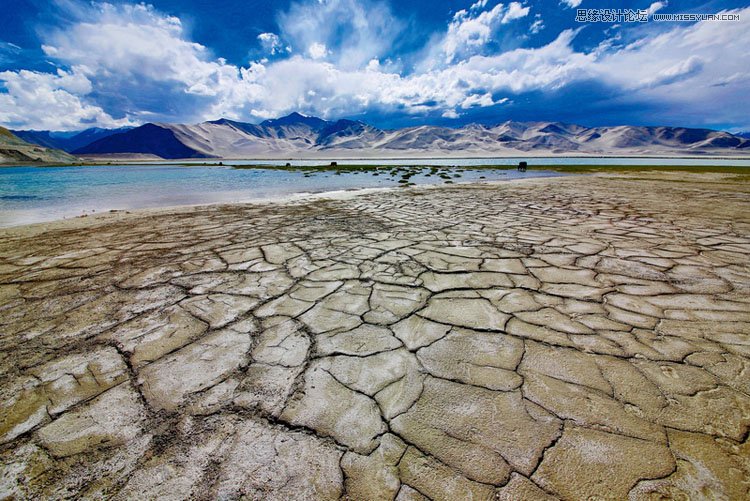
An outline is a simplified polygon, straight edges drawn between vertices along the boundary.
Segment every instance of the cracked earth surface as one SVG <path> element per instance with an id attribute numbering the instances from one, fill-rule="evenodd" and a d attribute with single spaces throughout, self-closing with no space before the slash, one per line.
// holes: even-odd
<path id="1" fill-rule="evenodd" d="M 0 232 L 0 497 L 155 499 L 191 498 L 412 500 L 503 499 L 748 499 L 750 493 L 750 190 L 747 185 L 681 179 L 677 182 L 599 177 L 569 177 L 514 183 L 394 191 L 294 205 L 204 207 L 54 225 L 45 231 L 25 229 Z"/>

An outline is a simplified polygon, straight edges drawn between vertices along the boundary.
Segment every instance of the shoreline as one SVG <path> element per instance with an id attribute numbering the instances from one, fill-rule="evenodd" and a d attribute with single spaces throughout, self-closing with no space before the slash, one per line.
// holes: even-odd
<path id="1" fill-rule="evenodd" d="M 263 198 L 232 202 L 220 202 L 174 205 L 159 207 L 148 207 L 133 209 L 116 209 L 45 221 L 7 226 L 0 226 L 0 237 L 14 230 L 32 230 L 37 227 L 42 231 L 51 231 L 50 226 L 72 226 L 58 229 L 72 229 L 100 222 L 117 222 L 127 218 L 149 217 L 172 214 L 181 214 L 205 208 L 248 206 L 291 206 L 328 200 L 346 200 L 357 197 L 380 193 L 384 194 L 393 191 L 403 191 L 408 188 L 401 186 L 336 190 L 317 192 L 301 192 L 270 199 Z M 412 186 L 407 189 L 418 189 L 431 190 L 445 188 L 480 186 L 518 182 L 528 182 L 564 176 L 536 176 L 538 177 L 483 181 L 474 181 L 456 182 L 450 185 L 442 184 L 428 184 Z"/>
<path id="2" fill-rule="evenodd" d="M 291 206 L 325 200 L 344 200 L 360 196 L 394 191 L 413 190 L 433 190 L 443 188 L 467 187 L 514 183 L 530 183 L 553 178 L 610 176 L 636 180 L 635 175 L 655 175 L 654 181 L 667 179 L 656 179 L 673 173 L 691 177 L 696 176 L 703 182 L 737 182 L 750 181 L 750 167 L 692 166 L 593 166 L 562 166 L 570 169 L 555 169 L 542 166 L 528 170 L 550 170 L 553 174 L 521 178 L 453 181 L 449 184 L 439 183 L 377 187 L 369 187 L 315 191 L 302 191 L 275 197 L 248 198 L 230 201 L 220 201 L 120 209 L 83 210 L 81 214 L 34 222 L 25 222 L 9 225 L 0 225 L 0 235 L 9 231 L 37 226 L 46 228 L 57 225 L 91 221 L 116 221 L 125 216 L 142 216 L 177 213 L 211 207 L 258 206 Z M 683 182 L 678 179 L 668 179 L 673 182 Z M 748 168 L 748 173 L 741 172 Z"/>
<path id="3" fill-rule="evenodd" d="M 575 155 L 571 154 L 551 155 L 547 153 L 540 155 L 531 153 L 527 155 L 469 155 L 453 156 L 449 155 L 382 156 L 319 156 L 287 157 L 283 156 L 273 157 L 216 157 L 171 159 L 145 158 L 141 159 L 137 158 L 80 157 L 81 163 L 13 162 L 0 162 L 0 168 L 9 167 L 54 167 L 77 166 L 117 166 L 140 165 L 190 165 L 209 166 L 229 162 L 273 162 L 288 161 L 292 162 L 331 161 L 372 161 L 376 163 L 380 161 L 409 161 L 407 162 L 442 160 L 490 160 L 505 159 L 509 160 L 540 159 L 615 159 L 698 160 L 736 160 L 745 161 L 750 160 L 750 152 L 746 155 L 683 155 L 637 154 L 613 155 L 601 154 L 589 155 L 585 154 Z"/>

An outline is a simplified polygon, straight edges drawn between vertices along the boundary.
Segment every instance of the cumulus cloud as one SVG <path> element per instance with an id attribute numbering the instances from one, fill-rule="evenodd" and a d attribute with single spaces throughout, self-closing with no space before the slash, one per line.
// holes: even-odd
<path id="1" fill-rule="evenodd" d="M 524 7 L 521 3 L 517 2 L 512 2 L 508 5 L 508 9 L 503 17 L 502 23 L 507 23 L 513 20 L 522 18 L 528 15 L 530 8 L 528 7 Z"/>
<path id="2" fill-rule="evenodd" d="M 136 78 L 154 81 L 172 81 L 185 84 L 187 93 L 214 95 L 222 89 L 222 84 L 237 77 L 237 68 L 228 64 L 222 59 L 212 59 L 206 47 L 186 39 L 180 19 L 172 16 L 163 16 L 152 7 L 144 4 L 115 6 L 108 4 L 96 4 L 89 20 L 84 20 L 64 29 L 52 32 L 42 47 L 47 55 L 66 64 L 79 66 L 84 73 L 90 76 L 105 75 L 109 81 Z"/>
<path id="3" fill-rule="evenodd" d="M 446 63 L 452 63 L 457 57 L 469 55 L 474 49 L 484 46 L 490 41 L 493 33 L 499 25 L 527 16 L 531 8 L 522 6 L 519 2 L 511 2 L 507 7 L 503 4 L 499 3 L 489 10 L 483 10 L 486 4 L 486 0 L 480 0 L 471 6 L 469 10 L 461 10 L 456 13 L 450 23 L 442 44 Z"/>
<path id="4" fill-rule="evenodd" d="M 477 94 L 471 95 L 465 98 L 461 103 L 461 108 L 466 109 L 474 107 L 487 107 L 496 104 L 492 97 L 491 93 L 486 93 L 482 94 Z"/>
<path id="5" fill-rule="evenodd" d="M 93 84 L 92 95 L 97 96 L 103 106 L 127 110 L 129 116 L 134 120 L 149 119 L 149 114 L 142 115 L 144 110 L 154 113 L 166 120 L 201 120 L 208 113 L 223 113 L 238 119 L 242 101 L 252 100 L 257 91 L 254 86 L 245 84 L 242 77 L 253 69 L 244 69 L 228 64 L 223 58 L 215 58 L 207 48 L 189 39 L 179 18 L 162 14 L 151 6 L 143 4 L 128 5 L 94 4 L 80 13 L 78 22 L 47 34 L 43 49 L 48 56 L 65 65 L 78 68 Z"/>
<path id="6" fill-rule="evenodd" d="M 649 16 L 660 10 L 664 8 L 669 4 L 666 0 L 664 1 L 658 1 L 653 3 L 647 8 L 647 12 Z"/>
<path id="7" fill-rule="evenodd" d="M 393 15 L 384 4 L 369 4 L 367 9 L 354 0 L 316 0 L 316 5 L 297 3 L 279 18 L 280 33 L 263 33 L 257 40 L 269 48 L 292 46 L 292 52 L 269 61 L 257 61 L 244 68 L 232 65 L 191 40 L 179 19 L 162 14 L 150 6 L 97 4 L 86 9 L 78 21 L 47 35 L 44 52 L 63 69 L 50 73 L 14 71 L 0 73 L 0 123 L 68 130 L 94 124 L 107 127 L 148 120 L 194 122 L 222 117 L 252 121 L 296 111 L 331 118 L 375 111 L 414 114 L 432 113 L 453 120 L 474 109 L 511 105 L 515 96 L 530 92 L 552 93 L 584 81 L 607 87 L 610 99 L 619 104 L 657 103 L 654 109 L 669 108 L 682 116 L 704 114 L 714 120 L 747 121 L 746 87 L 750 33 L 741 23 L 698 23 L 645 32 L 636 43 L 624 46 L 605 41 L 593 51 L 576 50 L 572 44 L 579 31 L 566 29 L 546 45 L 495 52 L 471 50 L 489 42 L 495 30 L 530 13 L 521 3 L 499 4 L 488 9 L 486 0 L 480 0 L 452 18 L 437 46 L 451 56 L 450 62 L 409 72 L 401 72 L 385 61 L 398 34 Z M 736 11 L 743 18 L 750 16 L 749 8 Z M 317 9 L 332 17 L 316 15 Z"/>
<path id="8" fill-rule="evenodd" d="M 310 57 L 315 60 L 324 58 L 328 54 L 328 50 L 325 44 L 315 42 L 309 46 L 307 52 Z"/>
<path id="9" fill-rule="evenodd" d="M 309 55 L 320 55 L 319 47 L 325 47 L 330 53 L 329 60 L 335 62 L 338 67 L 349 70 L 361 68 L 374 58 L 382 59 L 390 54 L 404 25 L 392 12 L 388 4 L 384 2 L 365 0 L 313 0 L 294 2 L 287 11 L 280 14 L 278 20 L 280 29 L 286 39 L 290 41 L 293 48 L 307 51 Z"/>
<path id="10" fill-rule="evenodd" d="M 443 67 L 404 75 L 384 69 L 374 62 L 362 70 L 346 70 L 333 63 L 300 58 L 268 65 L 258 83 L 261 88 L 279 89 L 281 82 L 290 82 L 282 94 L 263 94 L 263 110 L 284 112 L 300 108 L 327 116 L 356 113 L 377 107 L 417 114 L 432 111 L 451 117 L 460 109 L 495 106 L 510 96 L 535 91 L 554 91 L 578 82 L 594 81 L 611 88 L 610 92 L 623 102 L 680 103 L 679 110 L 704 109 L 709 117 L 737 117 L 748 111 L 741 97 L 726 99 L 742 91 L 742 79 L 728 77 L 746 73 L 747 58 L 742 50 L 750 41 L 750 33 L 738 24 L 702 22 L 687 26 L 676 26 L 667 31 L 643 37 L 640 43 L 624 47 L 608 44 L 588 52 L 575 50 L 572 43 L 579 31 L 565 30 L 548 44 L 540 47 L 515 49 L 497 54 L 468 56 Z M 480 2 L 471 17 L 478 18 L 482 6 Z M 716 57 L 726 52 L 738 55 L 732 58 Z M 750 8 L 739 12 L 742 17 L 750 15 Z M 306 94 L 307 89 L 314 89 L 314 97 Z M 697 95 L 704 99 L 699 103 L 693 102 Z M 719 112 L 709 112 L 710 107 Z"/>
<path id="11" fill-rule="evenodd" d="M 576 32 L 566 31 L 550 44 L 536 49 L 518 49 L 495 56 L 475 56 L 450 66 L 432 71 L 404 76 L 394 72 L 387 72 L 373 64 L 362 70 L 346 71 L 329 62 L 317 61 L 299 56 L 262 66 L 255 82 L 264 90 L 258 101 L 264 105 L 255 111 L 262 114 L 281 113 L 299 109 L 313 111 L 323 116 L 336 116 L 366 111 L 372 107 L 417 114 L 432 111 L 443 112 L 457 108 L 463 109 L 492 106 L 504 101 L 504 93 L 515 93 L 544 88 L 555 89 L 584 73 L 593 56 L 575 53 L 569 45 Z"/>
<path id="12" fill-rule="evenodd" d="M 582 1 L 583 0 L 561 0 L 559 4 L 565 5 L 570 8 L 576 8 L 581 5 Z"/>
<path id="13" fill-rule="evenodd" d="M 267 54 L 274 55 L 286 52 L 291 52 L 291 47 L 283 44 L 280 38 L 277 34 L 267 32 L 265 33 L 261 33 L 257 38 L 260 42 L 262 47 Z"/>
<path id="14" fill-rule="evenodd" d="M 0 122 L 15 128 L 25 128 L 67 130 L 75 130 L 95 125 L 107 127 L 117 127 L 131 124 L 127 119 L 115 120 L 98 106 L 86 103 L 83 97 L 91 92 L 92 84 L 77 68 L 70 72 L 59 70 L 54 74 L 23 70 L 16 72 L 10 71 L 0 72 L 0 82 L 7 92 L 0 94 Z"/>

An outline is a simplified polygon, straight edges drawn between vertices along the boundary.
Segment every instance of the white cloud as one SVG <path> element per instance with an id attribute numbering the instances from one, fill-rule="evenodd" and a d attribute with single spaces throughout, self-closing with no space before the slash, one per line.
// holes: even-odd
<path id="1" fill-rule="evenodd" d="M 260 41 L 261 45 L 266 52 L 271 55 L 274 55 L 285 52 L 291 52 L 291 46 L 284 46 L 280 38 L 277 34 L 266 32 L 267 33 L 262 33 L 256 38 Z"/>
<path id="2" fill-rule="evenodd" d="M 22 128 L 66 130 L 74 130 L 97 125 L 108 127 L 116 127 L 130 124 L 127 119 L 115 120 L 98 106 L 86 103 L 83 97 L 92 91 L 91 82 L 76 69 L 70 72 L 58 70 L 56 74 L 35 72 L 25 70 L 0 72 L 0 81 L 8 92 L 0 94 L 0 122 L 15 128 Z"/>
<path id="3" fill-rule="evenodd" d="M 149 6 L 143 4 L 114 6 L 109 4 L 95 4 L 92 20 L 83 21 L 61 31 L 54 32 L 43 47 L 46 54 L 64 63 L 82 66 L 89 75 L 102 75 L 136 77 L 157 81 L 170 80 L 185 84 L 189 93 L 212 95 L 221 82 L 236 77 L 237 68 L 228 64 L 221 58 L 212 60 L 206 47 L 185 38 L 180 20 L 175 17 L 162 15 Z"/>
<path id="4" fill-rule="evenodd" d="M 94 72 L 101 70 L 135 73 L 154 78 L 161 76 L 178 77 L 199 65 L 206 50 L 202 45 L 182 39 L 182 22 L 176 17 L 162 15 L 149 6 L 143 4 L 114 6 L 106 4 L 94 4 L 90 19 L 86 19 L 47 35 L 46 42 L 42 47 L 47 55 L 63 62 L 74 64 L 85 64 Z"/>
<path id="5" fill-rule="evenodd" d="M 202 99 L 188 102 L 195 119 L 216 118 L 221 115 L 233 118 L 268 117 L 294 110 L 306 110 L 326 116 L 357 113 L 373 106 L 400 108 L 413 113 L 459 107 L 488 106 L 493 104 L 491 92 L 501 89 L 521 90 L 540 85 L 550 85 L 573 70 L 550 68 L 542 62 L 568 46 L 563 38 L 541 49 L 515 51 L 490 58 L 476 57 L 439 71 L 403 76 L 382 67 L 376 58 L 369 58 L 363 68 L 341 65 L 336 60 L 325 62 L 320 60 L 329 53 L 328 47 L 318 40 L 308 44 L 308 59 L 300 55 L 267 64 L 256 63 L 247 68 L 237 68 L 220 59 L 213 59 L 204 47 L 186 39 L 179 19 L 161 15 L 152 8 L 142 5 L 115 7 L 107 4 L 98 7 L 90 18 L 53 34 L 44 47 L 48 55 L 79 68 L 79 74 L 109 89 L 137 97 L 142 93 L 139 87 L 167 81 L 176 84 L 175 91 Z M 474 13 L 461 20 L 486 25 L 503 20 L 510 10 L 499 4 L 490 11 L 481 11 L 485 3 L 479 2 L 471 8 Z M 322 6 L 335 15 L 346 2 L 329 1 Z M 369 42 L 361 45 L 359 54 L 379 53 Z M 290 15 L 284 22 L 298 28 L 300 19 Z M 274 45 L 280 37 L 268 35 L 259 39 Z M 523 75 L 516 75 L 516 64 L 525 64 L 528 68 Z M 76 93 L 58 96 L 67 106 Z M 78 88 L 76 94 L 87 95 L 91 88 Z M 107 116 L 99 116 L 102 122 L 112 122 Z M 83 108 L 93 119 L 94 110 Z M 369 23 L 363 18 L 354 24 Z M 133 81 L 141 82 L 137 88 L 132 86 Z M 372 36 L 354 40 L 361 42 Z"/>
<path id="6" fill-rule="evenodd" d="M 490 41 L 493 33 L 500 24 L 506 24 L 511 21 L 528 15 L 530 8 L 524 7 L 518 2 L 511 2 L 507 7 L 501 2 L 489 10 L 482 10 L 486 4 L 486 0 L 481 0 L 470 7 L 469 11 L 461 10 L 455 13 L 442 42 L 442 50 L 444 54 L 445 63 L 450 64 L 458 57 L 471 55 L 477 49 L 482 47 Z"/>
<path id="7" fill-rule="evenodd" d="M 71 129 L 90 124 L 117 126 L 128 120 L 166 120 L 190 122 L 225 117 L 242 120 L 262 119 L 298 110 L 330 119 L 377 109 L 419 114 L 429 112 L 456 119 L 462 109 L 496 106 L 519 92 L 560 90 L 573 83 L 588 80 L 603 84 L 623 103 L 680 103 L 671 109 L 731 122 L 745 121 L 750 111 L 746 100 L 749 32 L 743 24 L 707 22 L 670 27 L 669 31 L 642 35 L 638 42 L 624 47 L 606 42 L 591 52 L 576 51 L 571 44 L 578 31 L 565 30 L 547 45 L 482 55 L 470 50 L 488 42 L 504 21 L 528 15 L 528 7 L 498 4 L 488 11 L 484 0 L 455 15 L 439 45 L 442 51 L 451 37 L 455 37 L 450 64 L 400 74 L 384 58 L 390 54 L 377 38 L 383 32 L 389 47 L 394 37 L 383 24 L 390 14 L 382 4 L 376 4 L 374 19 L 360 18 L 358 13 L 342 17 L 346 6 L 360 5 L 352 0 L 322 0 L 318 7 L 333 18 L 315 17 L 306 26 L 302 13 L 314 12 L 313 6 L 298 4 L 279 21 L 292 32 L 263 33 L 258 40 L 272 47 L 284 46 L 281 40 L 291 40 L 301 52 L 244 67 L 231 65 L 188 38 L 179 19 L 163 15 L 148 5 L 97 5 L 87 10 L 85 17 L 48 36 L 44 50 L 55 61 L 69 69 L 50 73 L 28 72 L 0 72 L 0 82 L 8 91 L 0 94 L 0 122 L 32 124 L 36 128 Z M 133 108 L 123 120 L 108 115 L 107 99 L 120 99 Z M 364 33 L 334 29 L 336 21 L 351 30 L 361 24 Z M 354 60 L 341 62 L 348 48 L 353 48 Z M 737 11 L 743 19 L 750 16 L 750 8 Z M 312 38 L 320 26 L 319 38 Z"/>
<path id="8" fill-rule="evenodd" d="M 492 99 L 497 94 L 560 87 L 581 75 L 590 63 L 593 56 L 574 53 L 569 46 L 575 32 L 568 31 L 546 46 L 536 49 L 518 49 L 495 56 L 477 56 L 442 69 L 405 76 L 384 70 L 374 64 L 363 70 L 344 70 L 329 62 L 317 61 L 298 56 L 264 66 L 255 75 L 253 82 L 262 90 L 258 97 L 256 112 L 266 115 L 280 114 L 295 110 L 309 110 L 325 117 L 333 117 L 366 111 L 373 106 L 389 109 L 398 109 L 417 114 L 429 111 L 445 112 L 452 109 L 492 106 L 506 99 Z"/>
<path id="9" fill-rule="evenodd" d="M 477 94 L 471 95 L 465 98 L 461 103 L 461 108 L 466 109 L 477 107 L 486 107 L 494 105 L 495 103 L 490 93 L 483 94 Z"/>
<path id="10" fill-rule="evenodd" d="M 669 111 L 660 116 L 660 120 L 669 121 L 685 120 L 688 116 L 695 122 L 747 123 L 747 117 L 750 111 L 747 95 L 747 81 L 732 75 L 746 74 L 750 64 L 750 58 L 746 48 L 750 45 L 750 30 L 742 23 L 725 23 L 708 21 L 685 26 L 677 26 L 660 34 L 644 38 L 619 50 L 603 52 L 597 59 L 597 64 L 591 68 L 596 79 L 623 90 L 622 102 L 649 102 L 664 105 L 669 104 Z M 750 7 L 732 11 L 746 20 L 750 16 Z"/>
<path id="11" fill-rule="evenodd" d="M 80 68 L 80 72 L 91 80 L 96 91 L 125 101 L 133 119 L 137 120 L 143 110 L 160 112 L 172 120 L 200 120 L 209 115 L 226 113 L 230 117 L 239 118 L 243 102 L 251 101 L 258 92 L 257 86 L 244 83 L 243 75 L 253 69 L 241 69 L 220 58 L 214 58 L 205 47 L 187 38 L 180 19 L 162 14 L 150 6 L 143 4 L 117 6 L 105 3 L 92 5 L 80 14 L 82 19 L 48 35 L 43 49 L 48 56 L 63 64 Z"/>
<path id="12" fill-rule="evenodd" d="M 669 85 L 696 75 L 702 71 L 704 67 L 704 60 L 696 56 L 691 56 L 686 59 L 675 64 L 660 71 L 652 77 L 649 78 L 642 84 L 647 87 L 655 87 L 665 85 Z"/>
<path id="13" fill-rule="evenodd" d="M 530 8 L 522 6 L 522 4 L 518 2 L 512 2 L 508 5 L 508 9 L 503 18 L 502 22 L 507 23 L 513 20 L 525 17 L 529 14 Z"/>
<path id="14" fill-rule="evenodd" d="M 488 2 L 488 0 L 478 0 L 473 4 L 471 5 L 470 10 L 475 11 L 484 9 Z"/>
<path id="15" fill-rule="evenodd" d="M 668 85 L 685 81 L 684 76 L 700 76 L 701 84 L 709 84 L 724 77 L 744 70 L 748 63 L 748 58 L 740 48 L 750 45 L 750 31 L 739 23 L 700 22 L 685 27 L 679 26 L 651 37 L 645 37 L 620 49 L 603 51 L 599 56 L 596 71 L 598 77 L 626 89 L 636 89 L 645 85 Z M 736 12 L 743 16 L 750 15 L 750 7 Z M 694 88 L 699 82 L 692 81 L 689 85 Z M 732 54 L 732 57 L 722 57 L 722 54 Z M 694 94 L 689 92 L 684 95 Z"/>
<path id="16" fill-rule="evenodd" d="M 552 91 L 580 81 L 592 80 L 622 91 L 622 101 L 648 100 L 664 104 L 685 103 L 675 108 L 686 114 L 688 109 L 699 108 L 706 110 L 706 117 L 717 117 L 717 113 L 709 112 L 712 107 L 728 117 L 747 115 L 748 106 L 741 96 L 746 80 L 732 75 L 745 75 L 748 59 L 742 49 L 750 44 L 750 33 L 739 24 L 703 22 L 690 26 L 676 26 L 667 32 L 644 37 L 640 43 L 623 48 L 606 46 L 590 52 L 578 52 L 571 46 L 577 31 L 566 30 L 550 43 L 539 48 L 521 48 L 494 55 L 476 55 L 441 68 L 405 75 L 389 71 L 373 63 L 365 70 L 345 70 L 333 63 L 298 58 L 268 65 L 257 84 L 263 89 L 278 89 L 274 94 L 262 94 L 263 109 L 280 113 L 302 108 L 326 116 L 358 113 L 374 106 L 420 114 L 432 110 L 444 113 L 467 107 L 495 105 L 504 100 L 496 97 L 532 91 Z M 738 94 L 735 100 L 726 100 L 726 94 Z M 718 57 L 725 53 L 736 54 L 734 58 Z M 305 93 L 310 88 L 316 92 L 313 98 Z M 698 103 L 692 101 L 699 95 L 705 100 Z M 750 8 L 739 15 L 750 16 Z"/>
<path id="17" fill-rule="evenodd" d="M 346 69 L 357 69 L 362 67 L 375 57 L 381 59 L 391 54 L 395 41 L 405 24 L 393 15 L 388 4 L 381 1 L 359 0 L 314 0 L 293 2 L 288 11 L 279 15 L 279 26 L 284 37 L 291 42 L 292 47 L 308 51 L 315 44 L 322 44 L 328 49 L 330 58 L 338 67 Z"/>
<path id="18" fill-rule="evenodd" d="M 529 28 L 529 31 L 533 34 L 539 33 L 541 30 L 545 28 L 545 27 L 541 18 L 537 14 L 537 16 Z"/>
<path id="19" fill-rule="evenodd" d="M 561 0 L 560 3 L 566 5 L 570 8 L 576 8 L 581 5 L 582 1 L 583 0 Z"/>
<path id="20" fill-rule="evenodd" d="M 329 52 L 325 44 L 319 43 L 320 42 L 315 42 L 308 47 L 307 53 L 311 58 L 316 60 L 324 58 Z"/>
<path id="21" fill-rule="evenodd" d="M 653 3 L 647 8 L 647 12 L 649 16 L 662 9 L 668 5 L 668 3 L 666 0 L 664 1 L 658 1 Z"/>

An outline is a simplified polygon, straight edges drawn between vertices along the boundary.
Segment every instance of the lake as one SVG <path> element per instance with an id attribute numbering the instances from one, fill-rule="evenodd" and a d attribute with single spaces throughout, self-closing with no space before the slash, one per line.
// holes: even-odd
<path id="1" fill-rule="evenodd" d="M 345 190 L 393 187 L 399 185 L 400 174 L 393 176 L 386 170 L 375 175 L 371 172 L 349 172 L 338 175 L 334 172 L 317 172 L 306 176 L 304 172 L 275 169 L 239 169 L 217 166 L 189 166 L 170 164 L 151 165 L 40 167 L 0 167 L 0 226 L 12 226 L 53 220 L 106 211 L 219 203 L 254 202 L 277 200 L 297 195 Z M 528 171 L 522 174 L 514 170 L 472 170 L 468 168 L 459 173 L 461 177 L 449 179 L 454 183 L 487 180 L 496 180 L 561 175 L 550 171 Z M 431 173 L 430 169 L 424 169 L 407 181 L 416 184 L 443 184 L 446 180 Z"/>
<path id="2" fill-rule="evenodd" d="M 73 217 L 96 212 L 218 203 L 257 202 L 283 199 L 304 194 L 398 186 L 401 173 L 391 176 L 386 168 L 376 176 L 373 172 L 348 172 L 338 175 L 334 172 L 318 172 L 306 175 L 303 171 L 283 170 L 270 168 L 236 169 L 229 166 L 218 166 L 218 161 L 206 161 L 214 165 L 197 165 L 193 162 L 99 166 L 33 167 L 0 167 L 0 226 L 11 226 Z M 341 165 L 381 165 L 392 166 L 429 165 L 458 166 L 460 177 L 450 178 L 455 183 L 562 175 L 554 171 L 536 170 L 520 173 L 513 169 L 471 169 L 480 165 L 517 165 L 519 158 L 476 159 L 377 159 L 337 160 Z M 750 159 L 696 158 L 640 158 L 549 157 L 527 159 L 535 165 L 734 165 L 750 167 Z M 446 183 L 427 167 L 407 180 L 418 185 Z M 225 164 L 278 166 L 287 164 L 286 160 L 254 160 L 250 161 L 224 160 Z M 294 166 L 327 165 L 331 160 L 288 160 Z"/>

